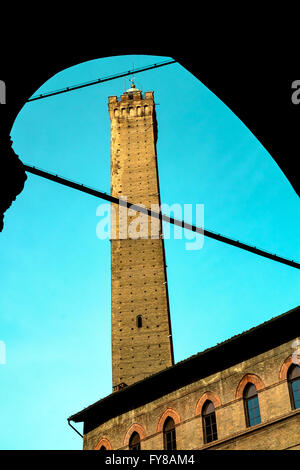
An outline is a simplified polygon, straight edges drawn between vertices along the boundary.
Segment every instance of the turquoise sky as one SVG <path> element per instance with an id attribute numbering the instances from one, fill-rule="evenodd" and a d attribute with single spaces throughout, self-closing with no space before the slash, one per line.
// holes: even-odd
<path id="1" fill-rule="evenodd" d="M 0 449 L 82 449 L 82 440 L 67 424 L 68 417 L 111 392 L 110 297 L 110 241 L 97 239 L 96 228 L 99 218 L 95 213 L 101 200 L 29 174 L 24 190 L 6 213 L 4 230 L 0 235 L 0 278 L 2 289 L 0 308 L 0 340 L 6 344 L 6 364 L 0 364 Z M 298 197 L 273 159 L 241 121 L 212 93 L 191 74 L 177 63 L 155 70 L 136 74 L 135 85 L 144 91 L 153 91 L 157 105 L 158 135 L 157 149 L 162 202 L 170 204 L 204 204 L 204 223 L 206 228 L 292 259 L 300 261 L 300 206 Z M 165 241 L 175 359 L 177 362 L 299 305 L 299 270 L 206 238 L 200 251 L 185 250 L 185 239 Z M 121 95 L 131 82 L 120 79 L 26 104 L 18 115 L 11 133 L 14 149 L 22 161 L 104 191 L 110 192 L 110 122 L 108 112 L 108 95 Z M 44 92 L 98 78 L 165 60 L 165 57 L 143 56 L 122 56 L 90 61 L 65 70 L 50 79 L 38 92 Z"/>

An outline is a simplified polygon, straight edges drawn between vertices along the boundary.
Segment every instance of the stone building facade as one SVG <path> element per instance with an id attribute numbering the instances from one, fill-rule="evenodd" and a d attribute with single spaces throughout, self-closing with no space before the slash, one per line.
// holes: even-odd
<path id="1" fill-rule="evenodd" d="M 129 449 L 131 436 L 137 432 L 139 439 L 139 448 L 146 450 L 159 450 L 167 448 L 164 435 L 164 425 L 167 419 L 171 417 L 174 422 L 176 449 L 189 450 L 201 449 L 222 450 L 267 450 L 300 449 L 300 372 L 299 337 L 299 319 L 300 307 L 286 313 L 220 344 L 112 394 L 71 417 L 74 422 L 84 422 L 83 448 L 93 450 L 103 448 L 117 450 Z M 256 419 L 252 424 L 248 418 L 247 399 L 244 394 L 250 384 L 254 384 L 256 391 Z M 204 410 L 205 406 L 208 402 L 213 404 L 216 431 L 209 442 Z"/>
<path id="2" fill-rule="evenodd" d="M 300 449 L 300 356 L 296 354 L 300 344 L 299 319 L 299 307 L 174 365 L 163 235 L 159 220 L 151 227 L 149 217 L 137 224 L 137 215 L 134 211 L 122 213 L 122 207 L 115 205 L 112 211 L 111 242 L 112 351 L 113 393 L 70 417 L 69 422 L 84 422 L 83 448 L 87 450 L 115 450 L 138 449 L 146 450 L 245 449 Z M 148 208 L 159 208 L 160 202 L 156 149 L 157 127 L 153 92 L 143 93 L 133 85 L 119 100 L 116 96 L 109 97 L 109 112 L 111 123 L 111 195 Z M 129 237 L 129 227 L 134 229 Z"/>

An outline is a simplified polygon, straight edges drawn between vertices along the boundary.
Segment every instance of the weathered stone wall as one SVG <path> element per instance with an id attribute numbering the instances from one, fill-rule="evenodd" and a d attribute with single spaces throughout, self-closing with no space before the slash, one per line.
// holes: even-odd
<path id="1" fill-rule="evenodd" d="M 293 410 L 292 408 L 286 376 L 287 368 L 285 364 L 291 364 L 291 356 L 293 352 L 292 340 L 272 350 L 179 389 L 152 402 L 123 414 L 108 421 L 84 436 L 84 449 L 95 449 L 102 438 L 106 438 L 113 449 L 127 449 L 130 436 L 133 431 L 139 432 L 141 439 L 141 448 L 145 450 L 156 450 L 163 449 L 163 438 L 162 429 L 163 423 L 167 416 L 173 417 L 176 425 L 176 433 L 177 449 L 234 449 L 238 450 L 247 449 L 296 449 L 300 447 L 300 410 Z M 255 384 L 257 389 L 261 416 L 261 424 L 247 428 L 242 394 L 244 388 L 249 381 Z M 204 443 L 202 420 L 202 407 L 206 399 L 210 399 L 215 405 L 218 436 L 218 440 L 208 444 Z"/>

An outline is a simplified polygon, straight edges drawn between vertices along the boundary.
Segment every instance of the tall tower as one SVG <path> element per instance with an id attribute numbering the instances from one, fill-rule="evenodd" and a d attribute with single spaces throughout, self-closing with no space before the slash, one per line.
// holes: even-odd
<path id="1" fill-rule="evenodd" d="M 111 300 L 112 322 L 112 372 L 113 390 L 117 390 L 124 384 L 129 385 L 166 368 L 174 364 L 164 246 L 161 222 L 156 219 L 151 219 L 146 216 L 146 226 L 140 225 L 140 236 L 132 236 L 130 227 L 134 227 L 138 230 L 137 221 L 140 213 L 132 213 L 123 207 L 112 205 L 116 218 L 112 214 L 111 231 Z M 149 209 L 160 205 L 160 200 L 156 150 L 157 126 L 153 92 L 145 92 L 145 96 L 135 86 L 133 82 L 131 88 L 123 93 L 119 102 L 117 96 L 109 96 L 109 112 L 111 123 L 111 194 L 116 197 L 125 197 L 130 202 L 146 206 Z M 155 222 L 151 232 L 151 220 Z"/>

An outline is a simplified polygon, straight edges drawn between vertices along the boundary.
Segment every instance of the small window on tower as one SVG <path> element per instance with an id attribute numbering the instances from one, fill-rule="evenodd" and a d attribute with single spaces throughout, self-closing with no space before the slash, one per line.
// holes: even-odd
<path id="1" fill-rule="evenodd" d="M 139 315 L 136 317 L 137 327 L 140 328 L 142 327 L 142 317 L 143 316 Z"/>

